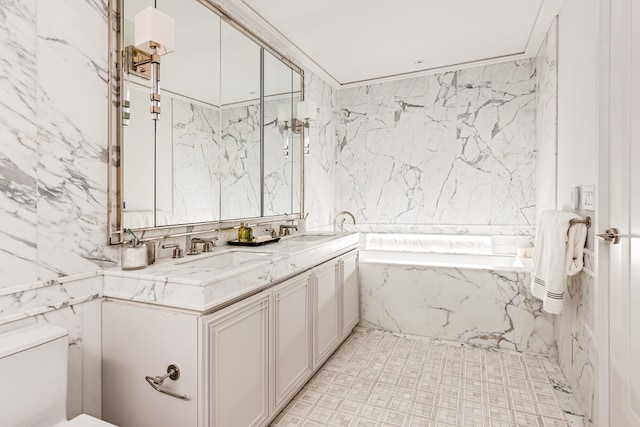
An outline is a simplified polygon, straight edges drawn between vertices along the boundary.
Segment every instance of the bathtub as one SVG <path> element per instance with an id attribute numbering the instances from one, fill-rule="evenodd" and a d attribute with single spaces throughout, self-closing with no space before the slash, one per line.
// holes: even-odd
<path id="1" fill-rule="evenodd" d="M 555 354 L 552 316 L 542 311 L 541 301 L 534 298 L 529 291 L 531 267 L 531 260 L 506 255 L 439 253 L 399 250 L 395 248 L 369 249 L 365 247 L 359 253 L 359 269 L 361 293 L 361 319 L 360 326 L 491 347 L 551 355 Z"/>
<path id="2" fill-rule="evenodd" d="M 422 252 L 412 252 L 397 250 L 360 250 L 360 262 L 370 264 L 384 264 L 441 267 L 450 267 L 457 268 L 530 272 L 532 266 L 531 259 L 507 255 L 475 254 L 438 253 Z"/>

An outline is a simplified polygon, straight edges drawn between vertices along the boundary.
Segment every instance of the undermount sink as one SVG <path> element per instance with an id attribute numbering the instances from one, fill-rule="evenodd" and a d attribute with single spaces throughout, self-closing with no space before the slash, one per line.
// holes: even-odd
<path id="1" fill-rule="evenodd" d="M 337 234 L 305 234 L 301 235 L 297 235 L 288 237 L 286 240 L 292 240 L 306 242 L 312 242 L 326 239 L 337 236 L 335 235 Z"/>
<path id="2" fill-rule="evenodd" d="M 203 254 L 191 256 L 187 255 L 182 259 L 176 261 L 175 264 L 182 264 L 197 261 L 201 261 L 208 268 L 223 268 L 238 265 L 250 261 L 262 258 L 267 255 L 271 255 L 273 252 L 264 252 L 235 250 L 229 250 L 224 252 L 203 253 Z"/>

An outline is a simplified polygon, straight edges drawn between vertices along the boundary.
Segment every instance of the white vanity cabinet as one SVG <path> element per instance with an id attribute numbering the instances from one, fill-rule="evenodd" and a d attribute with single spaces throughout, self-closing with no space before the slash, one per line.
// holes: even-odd
<path id="1" fill-rule="evenodd" d="M 122 427 L 257 427 L 267 426 L 336 349 L 358 321 L 357 251 L 352 251 L 305 271 L 274 286 L 210 314 L 111 300 L 103 303 L 103 414 L 106 420 Z M 177 364 L 181 371 L 179 380 L 166 379 L 160 388 L 188 396 L 182 399 L 155 391 L 145 380 L 145 376 L 163 376 L 170 364 Z"/>
<path id="2" fill-rule="evenodd" d="M 289 401 L 313 374 L 312 351 L 312 273 L 306 273 L 289 280 L 275 287 L 273 291 L 273 365 L 273 406 L 275 415 L 280 412 Z"/>
<path id="3" fill-rule="evenodd" d="M 313 360 L 314 370 L 321 366 L 324 362 L 333 352 L 338 345 L 341 337 L 340 326 L 340 304 L 339 300 L 340 292 L 339 276 L 340 270 L 340 260 L 337 259 L 321 265 L 313 269 L 314 282 L 313 315 L 314 319 L 313 350 Z"/>
<path id="4" fill-rule="evenodd" d="M 269 406 L 269 319 L 271 296 L 269 292 L 263 292 L 213 314 L 202 317 L 200 321 L 201 337 L 203 345 L 203 393 L 204 426 L 240 426 L 255 427 L 263 425 L 270 415 Z"/>
<path id="5" fill-rule="evenodd" d="M 341 304 L 341 336 L 344 340 L 359 322 L 359 289 L 358 266 L 358 252 L 354 251 L 340 258 L 340 292 L 341 296 L 340 300 Z"/>

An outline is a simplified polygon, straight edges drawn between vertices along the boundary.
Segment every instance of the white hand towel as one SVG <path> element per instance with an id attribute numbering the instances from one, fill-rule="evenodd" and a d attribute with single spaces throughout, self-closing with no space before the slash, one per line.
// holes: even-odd
<path id="1" fill-rule="evenodd" d="M 584 263 L 584 250 L 587 234 L 587 226 L 581 222 L 570 227 L 568 233 L 568 238 L 566 248 L 566 260 L 565 271 L 567 275 L 574 276 L 583 269 Z"/>
<path id="2" fill-rule="evenodd" d="M 567 246 L 569 220 L 582 218 L 574 213 L 550 210 L 546 210 L 541 213 L 534 250 L 533 263 L 534 270 L 532 275 L 531 288 L 532 294 L 536 297 L 543 300 L 543 309 L 549 313 L 558 314 L 562 312 L 566 280 L 565 274 L 577 274 L 576 268 L 582 267 L 582 250 L 577 250 L 580 245 L 584 246 L 584 237 L 586 237 L 586 226 L 577 224 L 573 227 L 571 243 Z M 584 227 L 584 234 L 582 230 L 580 226 Z"/>

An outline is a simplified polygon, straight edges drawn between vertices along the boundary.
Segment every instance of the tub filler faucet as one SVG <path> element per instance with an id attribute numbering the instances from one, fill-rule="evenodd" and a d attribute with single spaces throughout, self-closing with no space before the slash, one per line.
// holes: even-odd
<path id="1" fill-rule="evenodd" d="M 356 222 L 354 215 L 348 211 L 342 211 L 338 213 L 337 213 L 335 217 L 334 218 L 334 224 L 333 222 L 334 232 L 338 231 L 337 230 L 337 222 L 338 218 L 342 215 L 343 217 L 340 223 L 340 232 L 344 232 L 344 224 L 347 218 L 346 219 L 347 216 L 351 218 L 353 225 L 354 223 L 355 226 Z"/>

